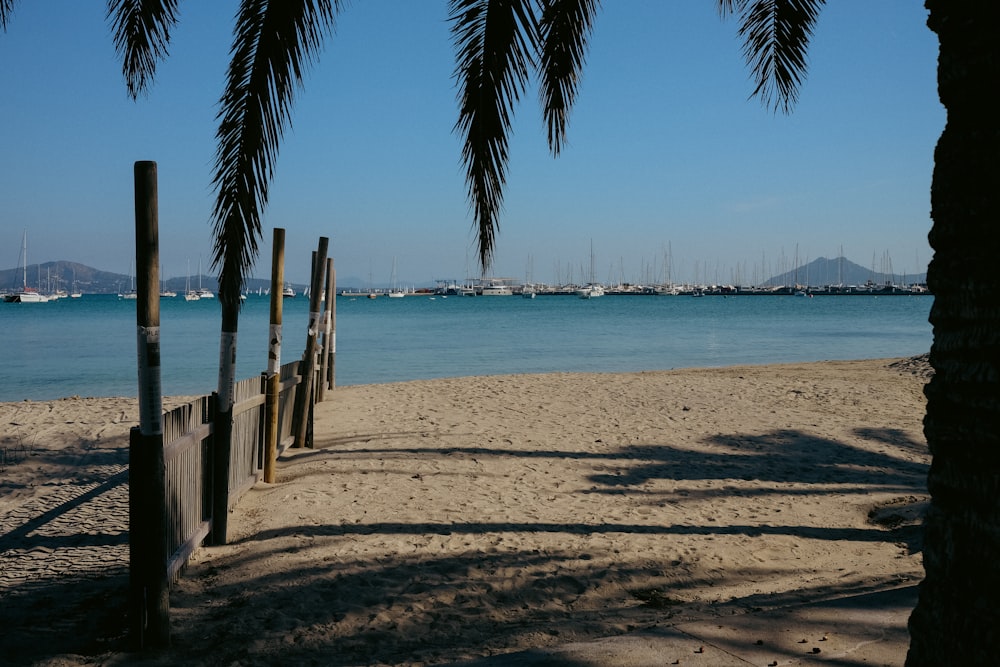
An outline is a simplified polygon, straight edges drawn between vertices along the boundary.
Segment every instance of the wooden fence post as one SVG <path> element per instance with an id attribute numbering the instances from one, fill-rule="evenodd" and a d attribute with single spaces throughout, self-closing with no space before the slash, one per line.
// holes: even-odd
<path id="1" fill-rule="evenodd" d="M 157 164 L 151 161 L 139 161 L 134 164 L 136 256 L 138 286 L 136 306 L 139 415 L 141 424 L 130 432 L 130 523 L 129 530 L 130 552 L 130 626 L 133 642 L 137 648 L 161 648 L 169 645 L 169 593 L 167 573 L 165 465 L 164 461 L 160 362 Z"/>
<path id="2" fill-rule="evenodd" d="M 333 291 L 333 259 L 328 257 L 326 265 L 326 286 L 323 293 L 324 302 L 322 344 L 319 348 L 319 371 L 318 375 L 317 402 L 323 402 L 325 398 L 325 392 L 329 385 L 328 378 L 329 351 L 331 334 L 331 311 L 335 303 L 335 295 Z"/>
<path id="3" fill-rule="evenodd" d="M 310 291 L 309 320 L 305 353 L 300 371 L 302 381 L 299 387 L 301 398 L 297 395 L 296 405 L 297 419 L 294 447 L 306 446 L 311 411 L 312 395 L 316 363 L 316 344 L 321 322 L 319 302 L 321 296 L 329 239 L 325 237 L 320 237 L 318 249 L 313 264 Z"/>
<path id="4" fill-rule="evenodd" d="M 328 312 L 326 346 L 325 350 L 327 357 L 327 379 L 328 385 L 331 390 L 335 388 L 336 322 L 336 273 L 333 260 L 331 257 L 328 267 L 328 289 L 327 294 L 332 294 L 333 298 L 328 303 L 327 314 Z"/>
<path id="5" fill-rule="evenodd" d="M 265 430 L 265 449 L 264 482 L 274 484 L 278 442 L 281 340 L 282 332 L 284 268 L 284 251 L 285 229 L 276 227 L 273 231 L 272 273 L 271 280 L 269 341 L 266 377 Z"/>

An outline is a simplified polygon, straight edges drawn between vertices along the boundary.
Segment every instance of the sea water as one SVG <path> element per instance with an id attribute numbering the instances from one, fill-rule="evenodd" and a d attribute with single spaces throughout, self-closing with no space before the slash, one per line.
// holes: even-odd
<path id="1" fill-rule="evenodd" d="M 928 319 L 933 296 L 827 296 L 812 298 L 789 296 L 609 296 L 587 300 L 570 296 L 508 297 L 413 296 L 389 299 L 339 296 L 336 300 L 336 382 L 338 386 L 459 376 L 548 372 L 612 372 L 753 364 L 914 356 L 929 351 L 933 334 Z M 0 304 L 0 340 L 3 353 L 0 401 L 41 400 L 69 396 L 133 396 L 137 395 L 136 302 L 111 295 L 86 295 L 43 304 Z M 216 298 L 187 303 L 181 296 L 161 299 L 161 378 L 164 395 L 208 394 L 217 387 L 221 309 Z M 239 321 L 237 379 L 259 375 L 267 365 L 269 297 L 250 295 L 244 303 Z M 300 358 L 306 343 L 309 303 L 305 297 L 284 300 L 282 364 Z"/>

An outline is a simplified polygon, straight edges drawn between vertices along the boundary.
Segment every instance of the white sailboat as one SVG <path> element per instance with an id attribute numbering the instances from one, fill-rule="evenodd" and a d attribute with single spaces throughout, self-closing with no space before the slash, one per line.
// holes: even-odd
<path id="1" fill-rule="evenodd" d="M 215 298 L 214 293 L 207 289 L 202 287 L 202 270 L 201 261 L 199 258 L 199 270 L 198 281 L 199 285 L 198 294 L 199 298 L 204 299 L 208 299 Z"/>
<path id="2" fill-rule="evenodd" d="M 190 263 L 188 260 L 188 270 L 186 279 L 185 292 L 185 296 L 184 294 L 185 301 L 197 301 L 201 298 L 199 294 L 195 291 L 191 289 L 190 280 Z"/>
<path id="3" fill-rule="evenodd" d="M 129 291 L 119 295 L 120 298 L 131 300 L 137 299 L 137 294 L 135 289 L 134 280 L 134 265 L 130 263 L 130 289 Z"/>
<path id="4" fill-rule="evenodd" d="M 82 294 L 79 290 L 77 286 L 75 267 L 73 270 L 73 277 L 72 290 L 69 296 L 74 299 L 81 298 Z"/>
<path id="5" fill-rule="evenodd" d="M 590 299 L 604 296 L 605 292 L 604 288 L 601 284 L 594 282 L 594 260 L 593 243 L 591 239 L 590 268 L 590 281 L 583 287 L 576 290 L 577 297 L 584 299 Z"/>
<path id="6" fill-rule="evenodd" d="M 27 265 L 26 247 L 27 249 L 26 234 L 26 230 L 24 230 L 22 238 L 22 284 L 20 292 L 4 295 L 5 302 L 22 303 L 44 303 L 49 301 L 48 297 L 40 293 L 36 289 L 27 287 L 26 273 Z"/>
<path id="7" fill-rule="evenodd" d="M 393 262 L 390 283 L 390 289 L 387 295 L 391 298 L 401 298 L 405 296 L 405 291 L 398 287 L 396 258 L 393 256 Z"/>
<path id="8" fill-rule="evenodd" d="M 160 285 L 160 298 L 173 298 L 177 296 L 176 292 L 167 288 L 164 281 L 161 276 Z"/>
<path id="9" fill-rule="evenodd" d="M 532 272 L 533 260 L 531 256 L 529 255 L 527 262 L 525 281 L 522 287 L 521 294 L 522 298 L 533 299 L 536 297 L 537 291 L 535 286 L 532 281 L 533 279 Z"/>
<path id="10" fill-rule="evenodd" d="M 50 301 L 68 297 L 68 292 L 64 289 L 60 287 L 62 281 L 57 268 L 57 273 L 55 283 L 56 288 L 53 291 L 52 286 L 53 282 L 51 276 L 50 269 L 47 269 L 47 283 L 49 291 L 48 297 Z"/>

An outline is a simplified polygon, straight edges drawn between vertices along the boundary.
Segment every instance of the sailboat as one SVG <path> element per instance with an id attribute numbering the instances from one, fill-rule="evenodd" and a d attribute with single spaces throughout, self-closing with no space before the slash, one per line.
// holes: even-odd
<path id="1" fill-rule="evenodd" d="M 188 260 L 188 270 L 186 278 L 185 295 L 184 294 L 185 301 L 197 301 L 201 298 L 198 292 L 192 290 L 190 283 L 190 263 Z"/>
<path id="2" fill-rule="evenodd" d="M 576 290 L 577 297 L 584 299 L 590 299 L 604 296 L 605 292 L 604 287 L 598 283 L 594 282 L 594 260 L 593 243 L 591 239 L 590 268 L 590 282 L 583 287 Z"/>
<path id="3" fill-rule="evenodd" d="M 52 281 L 50 271 L 50 269 L 47 269 L 47 283 L 49 291 L 48 297 L 50 301 L 68 297 L 68 293 L 66 290 L 60 287 L 62 281 L 57 268 L 57 273 L 55 281 L 56 289 L 52 290 Z"/>
<path id="4" fill-rule="evenodd" d="M 202 287 L 202 273 L 201 260 L 199 260 L 199 273 L 198 280 L 199 284 L 198 295 L 200 299 L 206 299 L 215 298 L 214 293 L 207 289 Z"/>
<path id="5" fill-rule="evenodd" d="M 521 292 L 522 298 L 531 299 L 535 299 L 537 291 L 532 281 L 532 268 L 533 260 L 529 254 L 525 279 Z"/>
<path id="6" fill-rule="evenodd" d="M 405 296 L 405 291 L 399 288 L 397 282 L 396 259 L 397 258 L 393 257 L 392 273 L 390 282 L 391 286 L 388 295 L 391 298 L 401 298 Z"/>
<path id="7" fill-rule="evenodd" d="M 26 247 L 27 249 L 26 236 L 26 229 L 23 233 L 22 244 L 22 284 L 21 291 L 5 295 L 4 298 L 5 302 L 22 303 L 44 303 L 49 301 L 48 297 L 40 293 L 36 290 L 27 286 L 26 274 L 27 264 Z"/>
<path id="8" fill-rule="evenodd" d="M 74 299 L 81 298 L 82 294 L 77 287 L 76 274 L 75 267 L 73 270 L 73 277 L 72 290 L 69 296 Z"/>
<path id="9" fill-rule="evenodd" d="M 177 296 L 176 292 L 165 287 L 165 283 L 161 277 L 160 284 L 160 298 L 173 298 Z"/>
<path id="10" fill-rule="evenodd" d="M 119 295 L 120 298 L 133 300 L 137 298 L 137 294 L 135 289 L 134 280 L 134 264 L 130 264 L 130 289 L 129 291 Z"/>
<path id="11" fill-rule="evenodd" d="M 374 290 L 373 284 L 373 280 L 371 268 L 371 260 L 370 262 L 369 279 L 368 281 L 369 285 L 367 297 L 369 299 L 376 299 L 377 296 Z"/>

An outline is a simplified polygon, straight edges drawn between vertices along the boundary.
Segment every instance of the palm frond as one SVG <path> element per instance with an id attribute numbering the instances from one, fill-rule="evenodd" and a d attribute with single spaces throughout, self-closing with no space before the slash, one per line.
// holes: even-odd
<path id="1" fill-rule="evenodd" d="M 538 40 L 538 24 L 535 5 L 529 0 L 451 0 L 449 17 L 457 61 L 455 74 L 459 87 L 459 117 L 454 130 L 463 136 L 462 160 L 466 170 L 467 185 L 478 233 L 479 261 L 484 271 L 491 265 L 498 214 L 501 207 L 505 181 L 512 108 L 525 89 Z"/>
<path id="2" fill-rule="evenodd" d="M 545 0 L 540 25 L 541 51 L 541 90 L 540 95 L 543 102 L 543 111 L 548 131 L 548 143 L 553 154 L 558 155 L 565 140 L 568 116 L 576 98 L 580 73 L 584 65 L 587 43 L 600 0 Z"/>
<path id="3" fill-rule="evenodd" d="M 724 19 L 728 18 L 729 15 L 736 12 L 738 8 L 746 3 L 746 0 L 717 0 L 717 10 Z"/>
<path id="4" fill-rule="evenodd" d="M 171 29 L 177 24 L 177 0 L 108 0 L 107 18 L 111 21 L 116 50 L 122 60 L 122 69 L 129 94 L 134 100 L 147 90 L 154 78 L 157 62 L 167 57 Z"/>
<path id="5" fill-rule="evenodd" d="M 741 26 L 739 32 L 744 41 L 743 48 L 744 55 L 751 68 L 756 86 L 751 96 L 758 96 L 766 107 L 788 113 L 797 102 L 799 88 L 807 70 L 806 53 L 816 19 L 826 0 L 719 0 L 719 7 L 724 16 L 737 9 L 741 15 Z"/>
<path id="6" fill-rule="evenodd" d="M 327 34 L 332 32 L 341 3 L 337 0 L 243 0 L 237 19 L 226 87 L 220 102 L 217 136 L 218 143 L 213 184 L 217 191 L 213 214 L 215 241 L 213 265 L 219 269 L 220 299 L 237 299 L 245 283 L 245 276 L 256 257 L 261 229 L 260 216 L 268 201 L 268 191 L 281 138 L 290 124 L 290 111 L 296 89 L 302 82 L 304 66 L 317 55 Z"/>
<path id="7" fill-rule="evenodd" d="M 13 14 L 13 10 L 16 0 L 0 0 L 0 30 L 5 31 L 10 18 Z"/>

